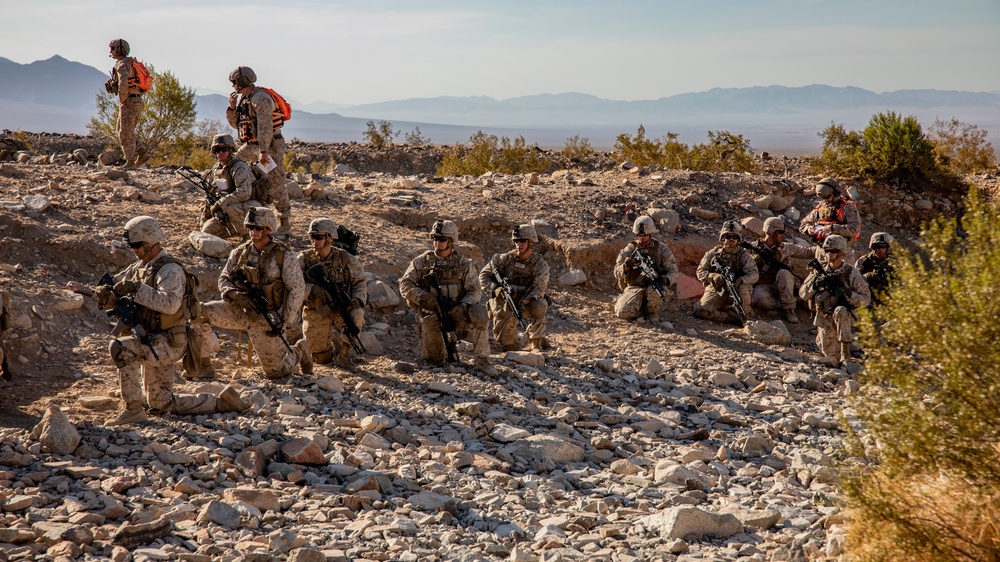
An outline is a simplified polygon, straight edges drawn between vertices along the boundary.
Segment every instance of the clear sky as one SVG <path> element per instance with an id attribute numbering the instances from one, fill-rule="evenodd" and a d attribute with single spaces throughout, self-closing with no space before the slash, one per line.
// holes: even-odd
<path id="1" fill-rule="evenodd" d="M 579 92 L 617 100 L 651 99 L 720 87 L 823 84 L 859 87 L 878 92 L 920 88 L 1000 92 L 1000 0 L 505 0 L 485 3 L 471 0 L 370 0 L 353 2 L 288 0 L 213 3 L 185 0 L 96 1 L 62 0 L 0 0 L 0 56 L 24 64 L 56 55 L 109 71 L 108 41 L 121 36 L 131 43 L 133 55 L 177 76 L 182 83 L 200 90 L 229 91 L 228 72 L 238 65 L 248 65 L 258 73 L 258 82 L 300 102 L 323 101 L 346 105 L 419 97 L 483 95 L 499 99 L 543 93 Z"/>

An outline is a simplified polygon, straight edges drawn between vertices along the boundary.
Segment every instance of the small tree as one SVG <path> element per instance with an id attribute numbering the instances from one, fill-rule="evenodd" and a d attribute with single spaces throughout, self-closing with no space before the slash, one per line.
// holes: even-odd
<path id="1" fill-rule="evenodd" d="M 367 129 L 362 135 L 366 143 L 376 148 L 380 148 L 392 145 L 395 138 L 400 134 L 400 130 L 393 130 L 391 123 L 386 121 L 380 121 L 376 124 L 374 121 L 368 121 L 366 125 Z"/>
<path id="2" fill-rule="evenodd" d="M 594 151 L 590 143 L 589 138 L 585 137 L 580 137 L 579 135 L 575 135 L 567 138 L 562 152 L 563 155 L 571 159 L 580 161 L 584 160 L 592 155 Z"/>
<path id="3" fill-rule="evenodd" d="M 742 135 L 735 135 L 726 131 L 713 132 L 708 131 L 708 143 L 692 146 L 688 157 L 690 169 L 705 171 L 755 172 L 759 169 L 757 163 L 753 156 L 749 141 L 744 139 Z"/>
<path id="4" fill-rule="evenodd" d="M 940 163 L 956 174 L 968 174 L 980 171 L 991 170 L 997 166 L 996 157 L 992 146 L 986 139 L 988 132 L 974 125 L 961 122 L 953 118 L 949 121 L 936 120 L 929 131 L 929 137 L 934 146 L 934 151 L 938 158 Z"/>
<path id="5" fill-rule="evenodd" d="M 406 134 L 405 139 L 405 144 L 412 146 L 421 146 L 425 145 L 430 144 L 431 140 L 423 135 L 418 126 L 414 130 Z"/>
<path id="6" fill-rule="evenodd" d="M 528 147 L 523 135 L 512 141 L 506 137 L 499 138 L 495 135 L 486 134 L 480 130 L 471 136 L 466 145 L 457 147 L 443 158 L 437 169 L 438 175 L 480 175 L 490 171 L 509 174 L 516 174 L 528 172 L 542 172 L 552 167 L 552 162 L 542 156 L 537 146 Z"/>
<path id="7" fill-rule="evenodd" d="M 153 77 L 153 88 L 145 94 L 144 104 L 136 129 L 137 140 L 147 149 L 154 160 L 162 160 L 167 153 L 170 146 L 185 142 L 186 137 L 190 136 L 196 120 L 196 105 L 194 89 L 183 87 L 171 72 L 157 73 L 152 66 L 146 65 Z M 102 91 L 97 94 L 96 101 L 98 114 L 90 120 L 87 126 L 93 136 L 108 147 L 118 146 L 117 124 L 119 108 L 118 96 Z"/>
<path id="8" fill-rule="evenodd" d="M 1000 324 L 1000 300 L 995 297 L 1000 281 L 1000 212 L 973 190 L 963 218 L 939 218 L 921 235 L 925 245 L 913 252 L 897 249 L 896 281 L 884 305 L 862 316 L 860 333 L 868 356 L 862 378 L 863 387 L 854 399 L 856 410 L 864 423 L 863 438 L 854 444 L 864 451 L 864 463 L 845 480 L 852 522 L 850 533 L 854 560 L 1000 560 L 1000 530 L 997 525 L 1000 508 L 1000 409 L 996 400 L 1000 384 Z"/>

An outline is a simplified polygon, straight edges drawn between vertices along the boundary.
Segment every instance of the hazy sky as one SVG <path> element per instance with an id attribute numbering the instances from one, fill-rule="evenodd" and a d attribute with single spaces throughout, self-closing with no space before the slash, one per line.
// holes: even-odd
<path id="1" fill-rule="evenodd" d="M 542 93 L 580 92 L 617 100 L 650 99 L 719 87 L 831 85 L 856 86 L 877 92 L 922 88 L 1000 92 L 1000 0 L 568 0 L 438 1 L 370 0 L 355 2 L 295 0 L 212 3 L 183 0 L 160 1 L 0 0 L 0 56 L 24 64 L 56 55 L 109 71 L 108 41 L 119 36 L 130 42 L 133 55 L 177 76 L 183 85 L 229 92 L 228 72 L 240 64 L 254 68 L 261 84 L 299 101 L 356 104 L 416 97 L 483 95 L 499 99 Z"/>

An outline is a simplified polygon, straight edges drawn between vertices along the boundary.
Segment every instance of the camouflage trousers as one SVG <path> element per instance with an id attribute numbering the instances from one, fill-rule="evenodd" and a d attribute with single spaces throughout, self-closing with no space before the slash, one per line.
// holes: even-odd
<path id="1" fill-rule="evenodd" d="M 154 334 L 149 337 L 149 346 L 133 336 L 117 338 L 110 343 L 109 350 L 112 359 L 119 370 L 119 385 L 122 399 L 129 410 L 145 408 L 162 411 L 170 411 L 173 400 L 173 388 L 175 377 L 175 364 L 183 357 L 186 346 L 186 338 L 182 327 L 179 332 Z M 155 357 L 150 346 L 156 351 Z"/>
<path id="2" fill-rule="evenodd" d="M 816 344 L 824 356 L 840 357 L 840 343 L 850 343 L 853 339 L 852 327 L 853 323 L 853 318 L 849 309 L 843 306 L 837 306 L 831 315 L 817 310 L 813 323 L 818 329 L 816 340 Z"/>
<path id="3" fill-rule="evenodd" d="M 517 335 L 518 322 L 512 311 L 508 310 L 506 301 L 501 298 L 491 298 L 487 303 L 489 315 L 493 320 L 493 331 L 494 339 L 506 349 L 519 347 Z M 522 315 L 527 323 L 525 334 L 531 339 L 543 338 L 547 332 L 547 320 L 546 315 L 548 307 L 548 303 L 544 298 L 540 299 L 536 298 L 523 307 Z"/>
<path id="4" fill-rule="evenodd" d="M 277 167 L 268 173 L 269 183 L 268 191 L 278 216 L 290 218 L 290 204 L 284 168 L 285 144 L 284 139 L 274 139 L 268 155 L 274 158 Z M 244 143 L 237 151 L 236 155 L 252 166 L 256 166 L 260 156 L 258 145 Z"/>
<path id="5" fill-rule="evenodd" d="M 773 283 L 761 283 L 754 286 L 751 299 L 752 306 L 761 310 L 787 309 L 796 307 L 795 282 L 795 277 L 790 271 L 782 269 L 777 272 Z"/>
<path id="6" fill-rule="evenodd" d="M 298 352 L 289 351 L 278 337 L 268 335 L 270 328 L 265 318 L 255 313 L 251 316 L 237 304 L 219 300 L 202 303 L 202 315 L 198 321 L 192 321 L 192 327 L 200 334 L 200 338 L 206 345 L 210 340 L 210 331 L 212 326 L 229 330 L 246 331 L 253 346 L 260 366 L 266 378 L 274 379 L 292 375 L 299 360 Z M 211 357 L 210 349 L 202 349 L 202 357 Z"/>
<path id="7" fill-rule="evenodd" d="M 126 162 L 134 162 L 137 152 L 137 142 L 135 132 L 142 108 L 142 100 L 141 96 L 130 96 L 120 105 L 117 126 L 117 131 Z"/>
<path id="8" fill-rule="evenodd" d="M 247 231 L 243 223 L 244 219 L 249 208 L 262 206 L 259 202 L 252 199 L 230 205 L 223 206 L 223 210 L 229 220 L 229 225 L 233 233 L 227 233 L 225 225 L 219 220 L 212 217 L 202 223 L 201 231 L 205 233 L 224 238 L 232 236 L 247 236 Z"/>
<path id="9" fill-rule="evenodd" d="M 719 322 L 727 322 L 735 319 L 730 317 L 729 311 L 734 305 L 733 301 L 727 294 L 718 292 L 710 285 L 706 285 L 704 293 L 699 302 L 694 305 L 695 316 Z M 743 303 L 743 309 L 748 319 L 751 317 L 752 287 L 746 284 L 740 284 L 737 289 Z"/>
<path id="10" fill-rule="evenodd" d="M 456 322 L 457 339 L 473 343 L 473 353 L 476 358 L 488 356 L 490 351 L 487 329 L 488 319 L 488 314 L 485 306 L 477 304 L 469 307 L 465 315 Z M 446 349 L 441 334 L 440 321 L 435 313 L 423 311 L 421 318 L 421 329 L 420 354 L 423 359 L 436 364 L 443 364 L 447 359 Z"/>
<path id="11" fill-rule="evenodd" d="M 348 353 L 352 347 L 343 332 L 346 325 L 339 311 L 335 310 L 326 315 L 316 310 L 306 307 L 303 311 L 303 324 L 304 334 L 315 361 L 319 363 L 326 363 L 332 360 L 334 353 L 341 353 L 341 349 L 346 349 Z M 351 317 L 355 324 L 360 330 L 364 325 L 364 309 L 359 307 L 350 311 Z"/>
<path id="12" fill-rule="evenodd" d="M 635 286 L 627 286 L 616 301 L 614 309 L 615 315 L 619 318 L 627 320 L 634 320 L 644 315 L 649 318 L 658 318 L 663 304 L 663 300 L 652 286 L 643 287 Z"/>

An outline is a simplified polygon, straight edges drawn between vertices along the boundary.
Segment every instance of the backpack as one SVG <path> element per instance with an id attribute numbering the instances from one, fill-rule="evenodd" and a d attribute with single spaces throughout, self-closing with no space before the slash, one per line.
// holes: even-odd
<path id="1" fill-rule="evenodd" d="M 258 166 L 256 162 L 249 165 L 254 177 L 252 194 L 251 198 L 265 206 L 270 205 L 273 201 L 270 188 L 270 179 Z"/>
<path id="2" fill-rule="evenodd" d="M 153 78 L 151 74 L 143 63 L 131 57 L 131 62 L 138 85 L 138 89 L 143 93 L 152 89 L 153 82 Z"/>
<path id="3" fill-rule="evenodd" d="M 288 102 L 279 94 L 273 89 L 261 87 L 260 89 L 268 93 L 273 99 L 275 107 L 272 117 L 275 129 L 282 126 L 283 122 L 291 119 L 292 108 Z"/>

